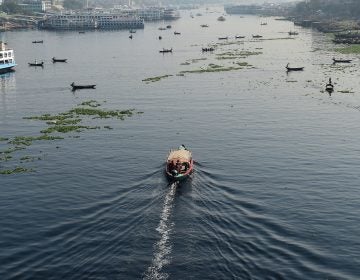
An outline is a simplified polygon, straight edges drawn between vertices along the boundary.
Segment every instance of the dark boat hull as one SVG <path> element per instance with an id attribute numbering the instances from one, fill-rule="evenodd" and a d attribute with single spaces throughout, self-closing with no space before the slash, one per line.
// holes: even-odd
<path id="1" fill-rule="evenodd" d="M 351 63 L 352 60 L 345 60 L 337 59 L 333 59 L 333 63 Z"/>
<path id="2" fill-rule="evenodd" d="M 54 58 L 52 59 L 53 63 L 60 62 L 66 63 L 67 61 L 67 59 L 56 59 Z"/>
<path id="3" fill-rule="evenodd" d="M 74 85 L 76 86 L 72 86 L 72 90 L 85 89 L 95 89 L 96 85 L 83 85 L 85 86 L 78 85 Z"/>
<path id="4" fill-rule="evenodd" d="M 36 67 L 43 67 L 44 63 L 28 63 L 29 66 Z"/>
<path id="5" fill-rule="evenodd" d="M 304 69 L 304 67 L 293 68 L 287 67 L 286 66 L 287 71 L 303 71 Z"/>

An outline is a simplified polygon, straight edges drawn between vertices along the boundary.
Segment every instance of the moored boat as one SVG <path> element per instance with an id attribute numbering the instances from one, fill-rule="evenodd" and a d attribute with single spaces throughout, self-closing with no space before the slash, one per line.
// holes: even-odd
<path id="1" fill-rule="evenodd" d="M 219 21 L 224 21 L 227 19 L 223 16 L 221 16 L 216 19 Z"/>
<path id="2" fill-rule="evenodd" d="M 218 40 L 228 40 L 228 37 L 219 37 Z"/>
<path id="3" fill-rule="evenodd" d="M 264 36 L 258 35 L 252 35 L 253 38 L 262 38 Z"/>
<path id="4" fill-rule="evenodd" d="M 176 31 L 175 30 L 174 35 L 181 35 L 181 33 Z"/>
<path id="5" fill-rule="evenodd" d="M 32 41 L 32 43 L 43 43 L 43 40 L 34 40 L 36 41 Z"/>
<path id="6" fill-rule="evenodd" d="M 286 66 L 287 71 L 303 71 L 304 69 L 304 67 L 289 67 L 289 62 Z"/>
<path id="7" fill-rule="evenodd" d="M 73 83 L 72 81 L 71 86 L 73 91 L 77 90 L 78 89 L 95 89 L 96 85 L 95 84 L 83 85 L 75 85 L 74 81 Z"/>
<path id="8" fill-rule="evenodd" d="M 158 52 L 163 53 L 172 53 L 172 48 L 170 49 L 166 49 L 164 48 Z"/>
<path id="9" fill-rule="evenodd" d="M 53 63 L 60 62 L 65 62 L 63 63 L 67 62 L 67 59 L 58 59 L 54 57 L 53 56 L 52 61 Z"/>
<path id="10" fill-rule="evenodd" d="M 177 181 L 181 181 L 186 179 L 193 173 L 194 169 L 194 163 L 192 158 L 192 154 L 183 144 L 176 150 L 170 150 L 166 162 L 166 166 L 165 171 L 167 176 L 170 180 Z"/>
<path id="11" fill-rule="evenodd" d="M 235 36 L 235 39 L 241 39 L 245 38 L 245 36 Z"/>
<path id="12" fill-rule="evenodd" d="M 1 42 L 0 43 L 0 73 L 4 73 L 12 71 L 13 69 L 16 65 L 15 60 L 14 53 L 13 49 L 6 48 L 5 43 Z"/>
<path id="13" fill-rule="evenodd" d="M 43 61 L 39 62 L 37 62 L 36 60 L 33 62 L 28 63 L 29 66 L 31 66 L 38 67 L 36 66 L 43 67 L 44 66 L 44 62 Z"/>
<path id="14" fill-rule="evenodd" d="M 351 63 L 352 60 L 350 59 L 337 59 L 333 58 L 333 63 Z"/>

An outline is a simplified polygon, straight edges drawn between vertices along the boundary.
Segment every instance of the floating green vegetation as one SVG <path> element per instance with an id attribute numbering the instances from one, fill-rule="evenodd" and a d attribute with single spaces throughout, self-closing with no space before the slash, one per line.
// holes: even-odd
<path id="1" fill-rule="evenodd" d="M 74 125 L 82 121 L 82 120 L 78 118 L 76 119 L 70 119 L 58 120 L 54 120 L 46 122 L 46 124 L 51 125 Z"/>
<path id="2" fill-rule="evenodd" d="M 1 138 L 1 141 L 8 141 L 7 144 L 11 146 L 4 150 L 0 151 L 0 161 L 4 161 L 15 160 L 9 154 L 19 150 L 22 150 L 33 144 L 34 141 L 47 140 L 57 140 L 64 139 L 63 137 L 50 135 L 52 133 L 58 133 L 79 132 L 91 129 L 100 129 L 100 126 L 93 126 L 81 125 L 82 119 L 85 116 L 94 118 L 116 118 L 122 120 L 133 115 L 135 110 L 134 109 L 122 110 L 105 110 L 98 108 L 101 104 L 93 99 L 89 101 L 86 101 L 80 104 L 76 107 L 68 111 L 54 115 L 48 114 L 37 116 L 24 117 L 23 119 L 44 121 L 48 126 L 47 128 L 40 131 L 43 134 L 39 136 L 18 136 L 11 138 Z M 0 171 L 0 174 L 11 174 L 31 171 L 33 170 L 20 167 L 4 170 Z M 33 161 L 37 157 L 27 156 L 23 156 L 17 159 L 19 159 L 21 163 Z M 103 126 L 107 129 L 113 129 L 109 126 Z M 69 136 L 77 139 L 80 136 Z M 142 114 L 144 112 L 135 112 L 138 114 Z M 39 156 L 38 160 L 42 160 Z"/>
<path id="3" fill-rule="evenodd" d="M 258 55 L 262 54 L 262 52 L 256 51 L 232 51 L 234 52 L 229 51 L 228 52 L 224 52 L 222 53 L 216 54 L 216 58 L 220 60 L 230 59 L 245 58 L 249 56 Z"/>
<path id="4" fill-rule="evenodd" d="M 8 161 L 12 159 L 12 156 L 10 155 L 6 155 L 2 157 L 0 157 L 0 161 Z"/>
<path id="5" fill-rule="evenodd" d="M 76 107 L 68 112 L 79 116 L 82 115 L 91 116 L 95 116 L 99 118 L 108 118 L 115 117 L 122 120 L 126 117 L 129 117 L 133 115 L 134 109 L 122 110 L 106 110 L 91 108 Z"/>
<path id="6" fill-rule="evenodd" d="M 0 141 L 8 141 L 9 139 L 5 137 L 0 137 Z"/>
<path id="7" fill-rule="evenodd" d="M 281 37 L 277 38 L 260 38 L 260 41 L 265 41 L 280 40 L 293 40 L 296 38 L 292 37 Z"/>
<path id="8" fill-rule="evenodd" d="M 10 148 L 9 148 L 5 150 L 1 151 L 0 150 L 0 154 L 9 154 L 19 150 L 26 149 L 23 147 L 18 146 Z"/>
<path id="9" fill-rule="evenodd" d="M 40 131 L 42 133 L 51 133 L 55 132 L 66 133 L 76 131 L 76 132 L 80 132 L 86 129 L 100 129 L 100 127 L 98 126 L 93 127 L 89 126 L 85 126 L 77 125 L 76 126 L 70 125 L 54 125 L 56 126 L 52 126 L 44 130 Z"/>
<path id="10" fill-rule="evenodd" d="M 86 101 L 81 103 L 80 106 L 84 106 L 97 107 L 101 106 L 102 105 L 98 102 L 94 100 L 89 100 L 91 101 Z"/>
<path id="11" fill-rule="evenodd" d="M 348 46 L 341 48 L 334 49 L 336 50 L 334 51 L 344 54 L 360 54 L 360 44 L 355 44 L 353 45 Z"/>
<path id="12" fill-rule="evenodd" d="M 217 65 L 212 65 L 210 64 L 207 68 L 203 68 L 194 70 L 181 71 L 180 74 L 193 73 L 202 73 L 221 72 L 239 70 L 244 68 L 242 67 L 225 67 Z"/>
<path id="13" fill-rule="evenodd" d="M 163 76 L 159 76 L 147 78 L 142 80 L 142 81 L 147 83 L 161 81 L 159 80 L 164 79 L 172 76 L 174 75 L 161 75 Z"/>
<path id="14" fill-rule="evenodd" d="M 0 169 L 0 174 L 5 175 L 9 175 L 19 173 L 21 173 L 30 172 L 34 170 L 22 167 L 17 167 L 13 169 L 1 170 Z"/>
<path id="15" fill-rule="evenodd" d="M 249 67 L 253 66 L 246 62 L 235 62 L 237 63 L 233 63 L 239 66 L 245 67 Z"/>
<path id="16" fill-rule="evenodd" d="M 30 146 L 32 143 L 32 141 L 49 140 L 58 140 L 63 139 L 63 137 L 46 135 L 43 135 L 39 136 L 17 136 L 15 137 L 7 143 L 14 145 L 21 146 L 21 145 L 26 146 Z M 17 147 L 19 148 L 21 147 Z"/>
<path id="17" fill-rule="evenodd" d="M 191 64 L 206 60 L 208 59 L 205 57 L 203 58 L 197 58 L 188 60 L 182 63 L 179 64 L 181 65 L 191 65 Z"/>
<path id="18" fill-rule="evenodd" d="M 210 47 L 222 46 L 235 45 L 242 45 L 245 43 L 242 41 L 223 41 L 225 42 L 221 42 L 214 44 L 210 45 Z"/>
<path id="19" fill-rule="evenodd" d="M 46 114 L 39 116 L 22 117 L 24 118 L 22 119 L 42 120 L 43 121 L 58 121 L 73 118 L 74 116 L 68 112 L 66 112 L 58 115 L 54 115 Z"/>

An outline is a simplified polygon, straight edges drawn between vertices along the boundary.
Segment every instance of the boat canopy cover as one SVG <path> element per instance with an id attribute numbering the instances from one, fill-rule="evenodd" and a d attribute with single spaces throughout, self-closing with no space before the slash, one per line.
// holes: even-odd
<path id="1" fill-rule="evenodd" d="M 170 151 L 170 153 L 168 157 L 168 161 L 175 160 L 175 161 L 178 160 L 181 162 L 188 162 L 190 161 L 192 156 L 191 157 L 191 152 L 187 150 L 183 149 L 184 150 L 174 150 Z"/>

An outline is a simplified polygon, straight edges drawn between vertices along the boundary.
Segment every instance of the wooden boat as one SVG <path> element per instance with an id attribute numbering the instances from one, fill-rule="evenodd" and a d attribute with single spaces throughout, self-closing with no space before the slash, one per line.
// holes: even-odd
<path id="1" fill-rule="evenodd" d="M 264 36 L 258 35 L 252 35 L 252 38 L 262 38 Z"/>
<path id="2" fill-rule="evenodd" d="M 333 63 L 351 63 L 352 60 L 350 59 L 337 59 L 333 58 Z"/>
<path id="3" fill-rule="evenodd" d="M 331 78 L 329 78 L 329 81 L 326 85 L 325 89 L 329 94 L 333 92 L 334 90 L 334 85 L 332 83 Z"/>
<path id="4" fill-rule="evenodd" d="M 223 16 L 221 16 L 216 19 L 219 21 L 224 21 L 227 19 Z"/>
<path id="5" fill-rule="evenodd" d="M 133 39 L 133 35 L 132 34 L 128 37 L 131 39 Z"/>
<path id="6" fill-rule="evenodd" d="M 245 38 L 245 36 L 235 36 L 235 39 L 241 39 Z"/>
<path id="7" fill-rule="evenodd" d="M 67 59 L 58 59 L 54 57 L 53 56 L 52 61 L 53 63 L 60 62 L 65 62 L 63 63 L 67 62 Z"/>
<path id="8" fill-rule="evenodd" d="M 190 177 L 194 170 L 194 163 L 192 158 L 192 154 L 183 144 L 176 150 L 170 150 L 166 162 L 166 166 L 165 171 L 168 178 L 172 181 L 182 181 Z"/>
<path id="9" fill-rule="evenodd" d="M 158 30 L 166 30 L 166 28 L 164 27 L 159 27 Z"/>
<path id="10" fill-rule="evenodd" d="M 136 30 L 129 30 L 130 33 L 136 33 Z"/>
<path id="11" fill-rule="evenodd" d="M 267 25 L 267 24 L 268 23 L 265 22 L 261 23 L 262 26 Z"/>
<path id="12" fill-rule="evenodd" d="M 175 30 L 174 35 L 181 35 L 181 33 L 180 32 L 176 32 Z"/>
<path id="13" fill-rule="evenodd" d="M 171 49 L 167 49 L 163 48 L 163 50 L 158 51 L 161 53 L 172 53 L 172 47 Z"/>
<path id="14" fill-rule="evenodd" d="M 32 43 L 43 43 L 43 40 L 34 40 L 36 41 L 32 41 Z"/>
<path id="15" fill-rule="evenodd" d="M 228 37 L 220 37 L 217 39 L 222 40 L 228 40 Z"/>
<path id="16" fill-rule="evenodd" d="M 86 32 L 84 31 L 79 31 L 79 34 L 84 34 Z"/>
<path id="17" fill-rule="evenodd" d="M 213 47 L 208 47 L 210 48 L 202 48 L 202 52 L 211 52 L 215 50 Z"/>
<path id="18" fill-rule="evenodd" d="M 37 62 L 36 60 L 33 62 L 27 64 L 30 66 L 34 66 L 34 67 L 38 66 L 43 67 L 44 66 L 44 62 Z"/>
<path id="19" fill-rule="evenodd" d="M 167 29 L 171 29 L 173 27 L 171 25 L 167 25 L 166 27 Z"/>
<path id="20" fill-rule="evenodd" d="M 289 62 L 286 66 L 287 71 L 303 71 L 304 67 L 289 67 Z"/>
<path id="21" fill-rule="evenodd" d="M 92 84 L 88 85 L 75 85 L 74 81 L 73 83 L 72 81 L 71 86 L 73 91 L 79 89 L 95 89 L 96 85 Z"/>
<path id="22" fill-rule="evenodd" d="M 210 27 L 206 24 L 201 24 L 200 26 L 204 28 Z"/>
<path id="23" fill-rule="evenodd" d="M 161 40 L 162 40 L 162 36 L 159 36 L 158 39 Z"/>

